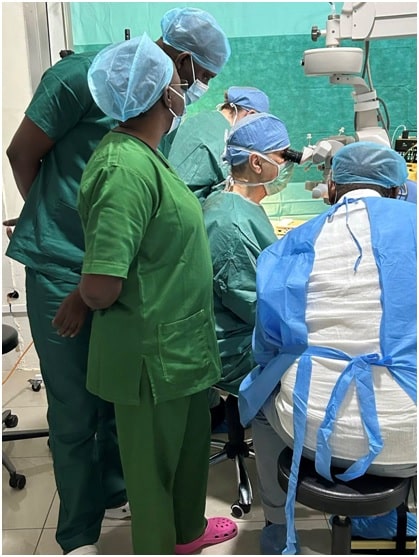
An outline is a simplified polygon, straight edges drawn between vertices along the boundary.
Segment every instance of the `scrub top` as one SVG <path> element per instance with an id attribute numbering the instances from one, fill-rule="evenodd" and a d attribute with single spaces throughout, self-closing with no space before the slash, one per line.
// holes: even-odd
<path id="1" fill-rule="evenodd" d="M 223 164 L 221 157 L 225 147 L 225 137 L 231 126 L 227 119 L 218 111 L 199 113 L 188 118 L 183 122 L 175 134 L 169 150 L 163 150 L 174 170 L 202 202 L 211 192 L 211 188 L 224 180 L 228 172 L 228 166 Z"/>
<path id="2" fill-rule="evenodd" d="M 35 270 L 74 284 L 79 283 L 84 247 L 83 233 L 76 207 L 77 195 L 82 172 L 94 149 L 104 135 L 118 123 L 114 120 L 104 115 L 94 103 L 87 84 L 87 72 L 96 53 L 84 53 L 67 56 L 46 71 L 25 113 L 28 118 L 48 135 L 55 143 L 52 149 L 46 154 L 28 195 L 6 253 L 10 257 Z"/>
<path id="3" fill-rule="evenodd" d="M 89 355 L 87 387 L 94 393 L 107 400 L 121 404 L 138 404 L 141 374 L 148 373 L 156 403 L 195 393 L 213 385 L 220 378 L 220 362 L 215 333 L 213 306 L 211 258 L 201 208 L 197 199 L 172 170 L 165 159 L 136 137 L 113 131 L 105 136 L 86 167 L 80 187 L 79 210 L 86 237 L 86 250 L 82 274 L 101 274 L 124 278 L 121 294 L 112 307 L 94 312 Z"/>
<path id="4" fill-rule="evenodd" d="M 204 218 L 209 239 L 213 266 L 214 305 L 216 320 L 216 329 L 219 348 L 222 361 L 222 379 L 217 383 L 219 387 L 236 394 L 242 378 L 255 366 L 251 345 L 253 328 L 255 323 L 256 297 L 256 261 L 261 251 L 277 240 L 272 226 L 262 206 L 252 202 L 237 193 L 217 191 L 210 195 L 203 205 Z"/>

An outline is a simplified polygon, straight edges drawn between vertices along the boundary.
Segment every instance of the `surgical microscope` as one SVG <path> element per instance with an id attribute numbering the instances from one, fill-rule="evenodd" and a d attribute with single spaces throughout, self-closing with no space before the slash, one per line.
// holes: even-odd
<path id="1" fill-rule="evenodd" d="M 325 37 L 326 47 L 306 50 L 301 62 L 306 76 L 328 76 L 331 85 L 351 85 L 354 89 L 352 95 L 354 102 L 355 124 L 355 136 L 347 136 L 342 133 L 322 139 L 313 145 L 305 146 L 302 152 L 289 149 L 284 156 L 289 160 L 302 165 L 316 165 L 323 175 L 321 181 L 306 181 L 305 189 L 312 191 L 312 198 L 327 198 L 327 181 L 331 166 L 331 159 L 336 152 L 345 145 L 357 141 L 370 141 L 391 146 L 388 130 L 380 111 L 380 101 L 373 86 L 369 64 L 369 40 L 388 39 L 416 36 L 417 14 L 417 4 L 405 2 L 372 2 L 344 3 L 340 14 L 336 13 L 334 3 L 330 2 L 332 8 L 326 24 L 326 29 L 321 30 L 316 26 L 312 26 L 311 39 L 316 42 L 320 37 Z M 359 40 L 364 42 L 364 48 L 350 47 L 343 47 L 339 44 L 345 39 Z"/>

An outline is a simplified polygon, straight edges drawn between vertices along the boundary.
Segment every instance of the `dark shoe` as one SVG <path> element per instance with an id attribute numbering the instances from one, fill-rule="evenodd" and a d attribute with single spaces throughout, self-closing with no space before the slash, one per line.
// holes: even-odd
<path id="1" fill-rule="evenodd" d="M 282 555 L 283 550 L 286 548 L 287 534 L 287 529 L 286 524 L 273 524 L 271 523 L 263 528 L 260 537 L 260 550 L 262 555 Z M 296 531 L 296 550 L 295 554 L 297 555 L 301 554 L 300 545 Z"/>

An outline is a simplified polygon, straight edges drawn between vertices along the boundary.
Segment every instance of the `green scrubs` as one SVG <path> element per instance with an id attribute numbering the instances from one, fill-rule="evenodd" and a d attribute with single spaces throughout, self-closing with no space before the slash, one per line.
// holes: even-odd
<path id="1" fill-rule="evenodd" d="M 50 323 L 64 298 L 75 288 L 79 281 L 84 250 L 83 230 L 76 208 L 77 195 L 82 172 L 94 148 L 106 132 L 117 123 L 101 113 L 93 101 L 87 85 L 87 71 L 95 54 L 86 53 L 68 56 L 46 71 L 26 112 L 26 116 L 47 134 L 56 144 L 44 158 L 16 226 L 6 254 L 26 266 L 27 307 L 32 336 L 37 351 L 48 400 L 48 419 L 55 478 L 60 499 L 60 509 L 56 537 L 59 544 L 65 552 L 97 541 L 105 508 L 119 505 L 126 501 L 126 497 L 116 437 L 115 420 L 112 406 L 89 393 L 86 388 L 87 356 L 90 328 L 90 316 L 86 322 L 81 333 L 73 339 L 60 337 Z"/>
<path id="2" fill-rule="evenodd" d="M 175 543 L 188 543 L 200 535 L 205 527 L 204 513 L 209 453 L 209 411 L 206 403 L 207 389 L 220 378 L 220 363 L 214 325 L 211 258 L 200 205 L 196 198 L 172 170 L 164 158 L 135 137 L 113 131 L 106 135 L 86 167 L 80 189 L 79 210 L 85 231 L 86 245 L 82 274 L 99 274 L 121 277 L 123 281 L 121 295 L 110 308 L 94 312 L 89 354 L 88 387 L 93 393 L 115 403 L 119 441 L 131 510 L 134 552 L 138 554 L 174 554 Z"/>
<path id="3" fill-rule="evenodd" d="M 181 125 L 175 134 L 170 147 L 165 147 L 163 151 L 172 167 L 180 177 L 195 194 L 202 203 L 215 187 L 225 179 L 228 171 L 228 166 L 223 164 L 221 157 L 225 147 L 225 138 L 231 126 L 227 119 L 218 111 L 199 113 L 187 118 Z"/>
<path id="4" fill-rule="evenodd" d="M 204 218 L 210 244 L 213 270 L 214 303 L 218 344 L 222 362 L 222 377 L 217 386 L 237 396 L 241 380 L 255 365 L 252 354 L 252 335 L 255 322 L 256 298 L 256 260 L 262 250 L 277 240 L 272 226 L 263 208 L 240 195 L 236 193 L 222 191 L 211 194 L 203 205 Z"/>

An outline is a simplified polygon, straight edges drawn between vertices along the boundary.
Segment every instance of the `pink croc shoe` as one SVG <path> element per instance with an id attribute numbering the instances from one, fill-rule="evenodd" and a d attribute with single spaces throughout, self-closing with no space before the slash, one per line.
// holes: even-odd
<path id="1" fill-rule="evenodd" d="M 216 517 L 208 519 L 206 528 L 203 534 L 195 540 L 186 544 L 177 544 L 175 550 L 175 554 L 190 554 L 205 546 L 217 544 L 226 541 L 235 537 L 238 532 L 236 523 L 227 518 L 221 517 Z"/>

